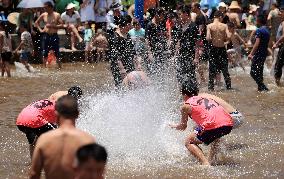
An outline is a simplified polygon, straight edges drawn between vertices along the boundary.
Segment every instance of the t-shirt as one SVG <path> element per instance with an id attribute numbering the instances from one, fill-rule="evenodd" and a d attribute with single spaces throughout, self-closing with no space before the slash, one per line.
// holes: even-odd
<path id="1" fill-rule="evenodd" d="M 78 17 L 80 20 L 80 16 L 78 12 L 79 11 L 74 11 L 74 14 L 73 12 L 72 16 L 67 15 L 66 12 L 62 13 L 61 17 L 62 19 L 65 23 L 65 24 L 69 23 L 70 24 L 77 25 L 77 21 Z"/>
<path id="2" fill-rule="evenodd" d="M 30 52 L 34 49 L 32 48 L 33 46 L 31 34 L 27 31 L 24 31 L 21 35 L 21 40 L 23 43 L 22 47 L 21 48 L 22 52 Z"/>
<path id="3" fill-rule="evenodd" d="M 265 26 L 263 26 L 259 28 L 256 31 L 256 38 L 259 38 L 260 39 L 260 43 L 258 48 L 255 53 L 255 56 L 260 56 L 264 57 L 267 56 L 267 51 L 270 38 L 270 33 L 267 27 Z"/>
<path id="4" fill-rule="evenodd" d="M 166 23 L 164 22 L 162 22 L 157 25 L 152 22 L 149 22 L 146 29 L 146 37 L 149 41 L 149 44 L 152 49 L 152 50 L 157 51 L 162 50 L 160 51 L 164 51 L 166 49 L 166 45 L 167 41 L 166 40 L 166 32 L 167 34 L 166 27 Z"/>
<path id="5" fill-rule="evenodd" d="M 93 34 L 92 33 L 92 29 L 85 29 L 84 32 L 84 40 L 85 42 L 89 42 L 91 39 Z"/>
<path id="6" fill-rule="evenodd" d="M 138 31 L 133 28 L 133 30 L 132 28 L 129 32 L 129 34 L 135 46 L 135 50 L 138 51 L 143 51 L 145 48 L 145 30 L 142 28 L 141 27 Z"/>
<path id="7" fill-rule="evenodd" d="M 95 15 L 94 10 L 95 0 L 83 0 L 88 2 L 87 3 L 86 7 L 80 9 L 81 20 L 82 22 L 91 21 L 95 21 Z"/>

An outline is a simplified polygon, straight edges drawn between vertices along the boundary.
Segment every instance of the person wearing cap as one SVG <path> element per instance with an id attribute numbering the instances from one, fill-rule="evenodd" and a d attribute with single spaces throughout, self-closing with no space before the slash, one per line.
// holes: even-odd
<path id="1" fill-rule="evenodd" d="M 107 15 L 107 30 L 112 30 L 114 32 L 115 30 L 118 26 L 118 24 L 122 15 L 121 10 L 122 7 L 121 4 L 117 3 L 112 3 L 110 7 L 110 10 Z"/>
<path id="2" fill-rule="evenodd" d="M 221 2 L 217 5 L 219 6 L 217 7 L 219 11 L 223 13 L 222 23 L 227 24 L 229 22 L 229 18 L 227 14 L 228 7 L 227 4 L 223 3 L 225 2 Z"/>
<path id="3" fill-rule="evenodd" d="M 229 16 L 229 21 L 233 23 L 234 23 L 234 24 L 237 28 L 240 27 L 241 23 L 240 25 L 240 21 L 239 14 L 237 14 L 241 11 L 241 7 L 239 6 L 238 1 L 232 1 L 229 7 L 228 18 Z"/>
<path id="4" fill-rule="evenodd" d="M 63 21 L 65 24 L 65 28 L 67 29 L 71 36 L 71 49 L 73 50 L 77 50 L 75 47 L 76 37 L 80 43 L 81 42 L 83 41 L 83 40 L 78 31 L 78 27 L 81 26 L 81 21 L 79 12 L 75 10 L 76 5 L 72 3 L 69 3 L 66 8 L 66 11 L 61 14 L 61 17 Z"/>
<path id="5" fill-rule="evenodd" d="M 266 58 L 268 54 L 268 46 L 270 38 L 270 33 L 268 27 L 266 26 L 267 20 L 263 15 L 261 15 L 257 17 L 257 24 L 258 28 L 255 33 L 255 39 L 256 39 L 252 49 L 249 55 L 248 54 L 248 59 L 252 61 L 250 74 L 256 83 L 258 87 L 258 91 L 261 92 L 269 91 L 269 90 L 264 83 L 263 75 L 264 65 Z"/>
<path id="6" fill-rule="evenodd" d="M 214 90 L 214 80 L 218 72 L 222 72 L 223 74 L 227 89 L 231 89 L 231 80 L 230 75 L 228 69 L 228 58 L 227 51 L 225 47 L 225 43 L 227 42 L 229 38 L 229 34 L 228 27 L 226 24 L 221 23 L 222 17 L 223 17 L 223 13 L 217 10 L 214 14 L 214 18 L 213 23 L 209 24 L 207 27 L 207 34 L 206 38 L 209 42 L 213 43 L 212 44 L 210 51 L 209 68 L 209 75 L 208 90 Z"/>
<path id="7" fill-rule="evenodd" d="M 61 62 L 59 58 L 59 37 L 57 33 L 58 29 L 63 29 L 64 27 L 60 14 L 54 11 L 54 4 L 49 1 L 44 3 L 44 8 L 46 12 L 45 12 L 39 16 L 39 17 L 35 22 L 35 27 L 37 27 L 40 32 L 43 33 L 42 42 L 43 40 L 43 63 L 44 67 L 46 67 L 48 54 L 50 50 L 54 51 L 57 61 L 58 67 L 60 70 L 61 66 Z M 41 21 L 45 24 L 43 28 L 40 25 Z"/>
<path id="8" fill-rule="evenodd" d="M 75 174 L 74 167 L 76 152 L 79 148 L 85 145 L 92 144 L 96 141 L 93 136 L 81 130 L 77 129 L 75 125 L 77 119 L 79 115 L 79 106 L 77 100 L 73 97 L 69 95 L 64 95 L 58 99 L 54 107 L 54 111 L 56 118 L 56 120 L 59 125 L 57 129 L 47 132 L 43 134 L 38 138 L 32 158 L 32 160 L 29 179 L 39 179 L 41 175 L 41 171 L 43 168 L 45 175 L 45 179 L 75 179 Z"/>
<path id="9" fill-rule="evenodd" d="M 230 133 L 233 128 L 234 123 L 231 116 L 221 104 L 216 101 L 213 95 L 209 96 L 205 95 L 199 95 L 199 90 L 195 82 L 191 82 L 187 84 L 182 86 L 181 91 L 183 97 L 184 103 L 181 107 L 181 112 L 182 116 L 179 124 L 171 124 L 170 127 L 179 130 L 183 131 L 187 128 L 187 124 L 189 116 L 197 125 L 199 127 L 194 129 L 196 130 L 188 136 L 185 141 L 185 145 L 189 152 L 200 161 L 202 165 L 211 165 L 216 154 L 216 151 L 219 143 L 219 139 L 224 136 Z M 211 148 L 210 153 L 208 159 L 198 145 L 203 144 L 207 145 L 211 144 Z"/>
<path id="10" fill-rule="evenodd" d="M 19 130 L 26 134 L 27 139 L 30 146 L 30 156 L 32 156 L 33 150 L 38 137 L 42 134 L 57 127 L 57 120 L 55 112 L 55 106 L 56 102 L 60 97 L 65 95 L 69 95 L 77 99 L 78 99 L 83 95 L 82 91 L 79 87 L 76 86 L 72 87 L 67 91 L 60 91 L 53 94 L 47 99 L 44 99 L 36 101 L 32 103 L 23 109 L 18 116 L 16 122 L 16 124 Z"/>

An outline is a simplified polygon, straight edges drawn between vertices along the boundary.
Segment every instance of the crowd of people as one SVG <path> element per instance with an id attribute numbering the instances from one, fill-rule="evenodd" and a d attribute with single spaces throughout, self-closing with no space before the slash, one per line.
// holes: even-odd
<path id="1" fill-rule="evenodd" d="M 10 76 L 9 62 L 12 53 L 20 53 L 20 60 L 30 72 L 28 61 L 31 55 L 42 49 L 43 65 L 49 64 L 49 56 L 53 54 L 57 60 L 58 67 L 61 68 L 58 31 L 63 28 L 71 37 L 71 49 L 75 50 L 76 43 L 85 42 L 85 61 L 89 61 L 95 48 L 100 59 L 106 58 L 109 62 L 115 85 L 119 90 L 122 85 L 132 89 L 149 85 L 149 75 L 162 74 L 168 67 L 170 60 L 174 59 L 177 79 L 185 102 L 181 108 L 181 120 L 179 124 L 171 124 L 170 127 L 179 130 L 186 130 L 189 116 L 197 125 L 193 133 L 188 136 L 185 143 L 186 148 L 204 165 L 210 165 L 215 155 L 220 138 L 230 133 L 242 123 L 244 117 L 235 108 L 217 96 L 204 93 L 200 94 L 198 86 L 205 83 L 205 68 L 208 64 L 209 77 L 208 82 L 208 90 L 212 91 L 221 80 L 221 73 L 223 74 L 226 89 L 232 89 L 229 67 L 240 66 L 245 70 L 243 60 L 245 53 L 251 62 L 251 69 L 250 74 L 258 86 L 258 91 L 269 91 L 263 81 L 263 70 L 267 56 L 273 54 L 273 50 L 279 47 L 279 51 L 274 68 L 276 85 L 279 85 L 282 74 L 284 47 L 282 43 L 284 39 L 284 7 L 278 8 L 277 4 L 272 4 L 270 12 L 265 12 L 261 4 L 257 5 L 251 5 L 249 9 L 242 9 L 237 1 L 233 1 L 228 5 L 221 1 L 215 9 L 209 9 L 209 5 L 200 5 L 199 1 L 189 4 L 178 4 L 175 10 L 158 7 L 148 8 L 143 22 L 134 18 L 133 11 L 123 12 L 121 3 L 114 2 L 101 9 L 102 4 L 89 0 L 83 0 L 80 11 L 75 10 L 75 4 L 69 3 L 61 14 L 55 11 L 53 0 L 44 3 L 44 11 L 38 14 L 35 21 L 28 14 L 32 11 L 24 9 L 19 16 L 19 26 L 17 30 L 21 35 L 21 42 L 13 51 L 10 33 L 7 23 L 3 21 L 0 24 L 0 44 L 2 75 L 6 72 Z M 30 178 L 39 178 L 43 167 L 47 178 L 103 178 L 107 156 L 105 148 L 95 143 L 93 136 L 76 128 L 75 122 L 79 115 L 78 100 L 84 92 L 78 87 L 73 87 L 66 91 L 60 91 L 53 94 L 48 98 L 34 102 L 22 110 L 17 119 L 16 123 L 19 130 L 26 134 L 30 148 L 30 152 L 32 160 Z M 210 156 L 206 157 L 198 145 L 203 143 L 207 145 L 212 144 Z M 239 29 L 249 30 L 249 38 L 244 38 L 240 33 Z M 35 43 L 34 38 L 39 38 L 40 45 Z M 248 52 L 243 51 L 249 48 Z"/>
<path id="2" fill-rule="evenodd" d="M 155 8 L 156 2 L 152 6 L 148 4 L 143 21 L 134 18 L 134 5 L 126 11 L 119 2 L 105 3 L 101 1 L 83 0 L 77 12 L 76 4 L 70 3 L 66 5 L 65 10 L 61 14 L 55 11 L 56 4 L 51 0 L 44 3 L 44 8 L 30 9 L 23 8 L 18 17 L 17 28 L 13 28 L 15 33 L 21 34 L 21 41 L 18 47 L 12 49 L 10 33 L 14 32 L 10 22 L 2 20 L 0 25 L 1 57 L 2 77 L 6 71 L 7 76 L 11 76 L 9 65 L 11 54 L 19 54 L 19 59 L 30 72 L 28 62 L 32 55 L 41 55 L 44 66 L 48 65 L 54 58 L 61 69 L 59 34 L 62 29 L 71 39 L 71 50 L 77 50 L 75 44 L 85 42 L 85 62 L 91 61 L 93 57 L 92 51 L 96 51 L 97 60 L 104 59 L 109 60 L 116 87 L 120 86 L 126 75 L 131 72 L 144 70 L 150 73 L 158 73 L 164 69 L 166 64 L 173 56 L 176 60 L 177 78 L 180 84 L 184 84 L 189 80 L 196 80 L 196 72 L 200 75 L 199 83 L 205 84 L 205 69 L 208 64 L 209 77 L 208 90 L 214 90 L 214 84 L 220 84 L 221 78 L 220 74 L 223 73 L 226 88 L 231 90 L 231 81 L 228 66 L 241 66 L 245 71 L 245 55 L 252 60 L 251 73 L 252 78 L 257 82 L 259 92 L 269 90 L 263 83 L 263 68 L 267 56 L 273 56 L 275 47 L 280 49 L 274 68 L 276 85 L 280 85 L 283 64 L 282 33 L 283 7 L 279 9 L 277 3 L 271 3 L 271 11 L 264 10 L 263 0 L 257 5 L 253 4 L 242 8 L 237 1 L 233 1 L 228 5 L 221 1 L 216 8 L 210 8 L 205 4 L 201 5 L 197 2 L 187 3 L 178 3 L 176 9 L 162 8 Z M 3 1 L 4 17 L 14 13 L 4 8 L 4 4 L 10 1 Z M 242 36 L 240 29 L 249 31 L 249 38 Z"/>

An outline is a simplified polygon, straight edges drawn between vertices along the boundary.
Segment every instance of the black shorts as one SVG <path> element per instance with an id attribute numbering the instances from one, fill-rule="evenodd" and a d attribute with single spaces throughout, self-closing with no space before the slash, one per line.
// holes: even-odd
<path id="1" fill-rule="evenodd" d="M 197 134 L 197 138 L 205 144 L 208 145 L 214 141 L 215 140 L 222 137 L 222 136 L 226 135 L 230 133 L 233 127 L 231 126 L 224 126 L 222 127 L 210 130 L 201 131 L 201 132 Z"/>
<path id="2" fill-rule="evenodd" d="M 1 52 L 1 57 L 3 62 L 10 62 L 12 54 L 11 52 L 3 52 L 2 54 Z"/>
<path id="3" fill-rule="evenodd" d="M 17 125 L 18 129 L 24 133 L 25 133 L 28 140 L 29 144 L 34 144 L 35 140 L 42 134 L 50 130 L 52 130 L 56 128 L 56 125 L 54 125 L 49 123 L 45 125 L 38 128 L 32 128 L 20 125 Z"/>

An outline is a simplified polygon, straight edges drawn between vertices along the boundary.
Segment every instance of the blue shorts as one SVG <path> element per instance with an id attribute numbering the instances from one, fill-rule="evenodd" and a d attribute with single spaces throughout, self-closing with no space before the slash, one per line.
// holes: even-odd
<path id="1" fill-rule="evenodd" d="M 42 46 L 43 52 L 42 52 L 44 57 L 47 58 L 48 56 L 49 51 L 52 50 L 54 51 L 56 57 L 59 57 L 59 36 L 56 34 L 50 34 L 44 33 L 42 39 Z"/>
<path id="2" fill-rule="evenodd" d="M 29 61 L 28 60 L 30 56 L 30 52 L 21 52 L 20 55 L 20 59 L 25 61 Z"/>

